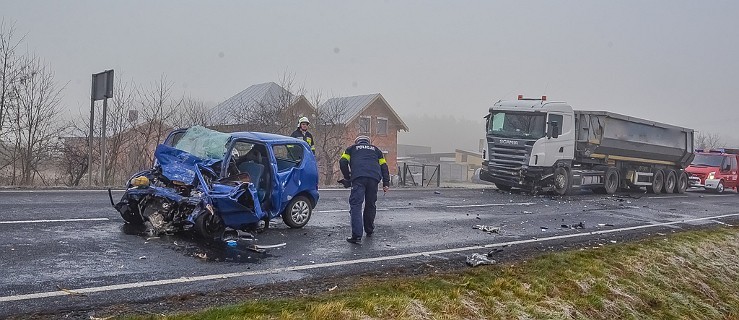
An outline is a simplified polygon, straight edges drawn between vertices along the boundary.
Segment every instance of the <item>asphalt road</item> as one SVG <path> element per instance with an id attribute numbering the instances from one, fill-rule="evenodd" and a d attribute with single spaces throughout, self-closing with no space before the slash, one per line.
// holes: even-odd
<path id="1" fill-rule="evenodd" d="M 112 207 L 105 191 L 0 191 L 0 318 L 12 315 L 64 310 L 87 309 L 118 303 L 149 301 L 167 296 L 197 292 L 206 292 L 341 275 L 352 275 L 397 268 L 420 262 L 458 261 L 475 252 L 483 253 L 498 247 L 534 246 L 568 248 L 568 243 L 586 240 L 606 243 L 625 240 L 630 235 L 739 223 L 739 195 L 731 191 L 721 195 L 702 192 L 689 192 L 683 195 L 658 195 L 626 194 L 611 196 L 588 194 L 566 197 L 536 196 L 477 189 L 395 190 L 379 196 L 375 236 L 363 239 L 361 246 L 348 243 L 343 239 L 350 233 L 346 190 L 325 190 L 309 224 L 304 229 L 290 229 L 278 219 L 264 232 L 255 235 L 256 239 L 242 239 L 235 248 L 219 243 L 206 243 L 187 234 L 148 238 L 138 229 L 128 227 Z M 285 246 L 258 253 L 246 249 L 252 243 L 267 245 L 286 243 Z M 500 233 L 489 233 L 473 228 L 478 225 L 498 227 Z M 113 192 L 116 201 L 123 192 Z M 569 228 L 578 224 L 585 228 Z"/>

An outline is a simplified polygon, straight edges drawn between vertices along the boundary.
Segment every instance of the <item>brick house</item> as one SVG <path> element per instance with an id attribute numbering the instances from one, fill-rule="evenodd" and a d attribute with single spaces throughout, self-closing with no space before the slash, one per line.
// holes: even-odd
<path id="1" fill-rule="evenodd" d="M 215 125 L 209 127 L 213 129 L 224 132 L 249 131 L 261 131 L 289 135 L 297 126 L 297 120 L 304 115 L 310 118 L 315 117 L 316 109 L 304 95 L 295 95 L 276 83 L 268 82 L 251 86 L 215 106 L 211 111 L 211 119 Z"/>
<path id="2" fill-rule="evenodd" d="M 359 135 L 365 135 L 370 137 L 373 144 L 382 150 L 385 155 L 391 175 L 397 174 L 397 138 L 399 130 L 408 131 L 408 127 L 380 93 L 364 95 L 334 98 L 328 100 L 319 107 L 319 111 L 330 106 L 339 106 L 345 111 L 339 121 L 345 125 L 344 140 L 346 146 L 353 144 L 354 139 Z"/>

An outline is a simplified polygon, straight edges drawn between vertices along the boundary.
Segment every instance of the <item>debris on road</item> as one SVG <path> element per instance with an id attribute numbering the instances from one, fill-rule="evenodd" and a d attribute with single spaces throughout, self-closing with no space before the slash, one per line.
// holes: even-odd
<path id="1" fill-rule="evenodd" d="M 145 256 L 140 256 L 138 259 L 143 260 L 148 258 Z"/>
<path id="2" fill-rule="evenodd" d="M 337 285 L 334 286 L 328 289 L 329 292 L 336 290 L 338 287 Z"/>
<path id="3" fill-rule="evenodd" d="M 441 195 L 441 192 L 437 191 L 434 191 L 434 194 Z"/>
<path id="4" fill-rule="evenodd" d="M 193 256 L 204 260 L 207 260 L 207 254 L 203 253 L 196 253 L 194 254 L 193 255 Z"/>
<path id="5" fill-rule="evenodd" d="M 473 226 L 473 229 L 478 229 L 484 232 L 491 233 L 500 233 L 500 227 L 497 227 L 485 225 L 477 225 Z"/>
<path id="6" fill-rule="evenodd" d="M 491 265 L 496 263 L 496 261 L 492 259 L 488 258 L 488 256 L 486 255 L 481 254 L 477 253 L 475 253 L 466 258 L 466 264 L 471 267 L 476 267 L 480 265 Z"/>
<path id="7" fill-rule="evenodd" d="M 562 228 L 575 229 L 584 229 L 585 227 L 583 222 L 579 222 L 578 224 L 574 224 L 570 225 L 564 224 L 561 225 Z"/>

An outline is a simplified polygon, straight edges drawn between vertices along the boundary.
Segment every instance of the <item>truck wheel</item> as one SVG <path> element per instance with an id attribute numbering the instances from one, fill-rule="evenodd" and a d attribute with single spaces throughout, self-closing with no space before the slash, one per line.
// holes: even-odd
<path id="1" fill-rule="evenodd" d="M 724 186 L 723 181 L 720 181 L 717 187 L 714 191 L 716 192 L 714 193 L 720 194 L 724 192 L 725 191 L 725 187 Z"/>
<path id="2" fill-rule="evenodd" d="M 291 228 L 301 228 L 307 224 L 312 214 L 312 208 L 310 200 L 304 196 L 298 196 L 293 198 L 286 208 L 282 214 L 283 222 Z"/>
<path id="3" fill-rule="evenodd" d="M 620 181 L 619 180 L 619 174 L 618 170 L 614 167 L 609 167 L 606 171 L 605 175 L 604 184 L 604 190 L 606 194 L 614 194 L 618 189 Z"/>
<path id="4" fill-rule="evenodd" d="M 502 191 L 511 191 L 512 189 L 512 187 L 507 185 L 495 183 L 496 188 Z"/>
<path id="5" fill-rule="evenodd" d="M 688 177 L 686 172 L 682 171 L 681 171 L 677 173 L 677 176 L 675 188 L 675 192 L 679 194 L 684 194 L 686 191 L 688 187 Z"/>
<path id="6" fill-rule="evenodd" d="M 664 188 L 664 192 L 668 194 L 670 194 L 674 192 L 677 181 L 676 175 L 674 170 L 668 170 L 665 176 Z"/>
<path id="7" fill-rule="evenodd" d="M 557 167 L 554 171 L 554 185 L 555 193 L 559 195 L 566 195 L 570 193 L 571 189 L 572 183 L 569 172 L 566 168 L 562 167 Z"/>
<path id="8" fill-rule="evenodd" d="M 653 177 L 651 186 L 647 186 L 647 191 L 650 193 L 656 194 L 660 194 L 663 188 L 664 182 L 664 174 L 662 170 L 656 170 Z"/>

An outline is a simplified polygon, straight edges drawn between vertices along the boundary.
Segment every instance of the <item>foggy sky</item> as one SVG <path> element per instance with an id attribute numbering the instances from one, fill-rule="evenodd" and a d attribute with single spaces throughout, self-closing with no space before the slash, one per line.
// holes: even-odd
<path id="1" fill-rule="evenodd" d="M 278 80 L 287 71 L 309 91 L 320 90 L 326 95 L 337 96 L 381 93 L 400 115 L 420 119 L 423 114 L 464 120 L 456 123 L 479 123 L 490 105 L 500 99 L 515 99 L 517 94 L 567 101 L 576 109 L 605 110 L 720 134 L 731 144 L 739 145 L 736 125 L 739 121 L 739 109 L 734 102 L 739 91 L 739 1 L 312 1 L 210 2 L 176 1 L 20 1 L 0 0 L 0 18 L 14 23 L 18 33 L 25 34 L 25 47 L 47 61 L 59 82 L 66 85 L 63 102 L 70 115 L 89 107 L 90 74 L 113 68 L 117 77 L 143 84 L 154 82 L 163 74 L 176 85 L 175 92 L 217 104 L 251 85 Z M 453 141 L 467 140 L 473 148 L 484 134 L 482 124 L 477 135 L 454 136 L 459 130 L 417 130 L 400 136 L 401 143 L 451 145 Z"/>

